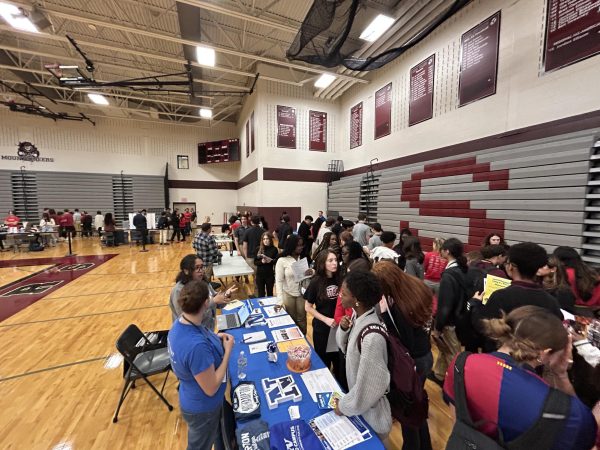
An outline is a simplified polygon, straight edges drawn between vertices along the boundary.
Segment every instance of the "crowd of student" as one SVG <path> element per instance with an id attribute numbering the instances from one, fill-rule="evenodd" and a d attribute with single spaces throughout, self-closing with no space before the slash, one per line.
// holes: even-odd
<path id="1" fill-rule="evenodd" d="M 316 220 L 307 215 L 295 234 L 285 213 L 273 233 L 259 216 L 232 217 L 227 225 L 237 248 L 255 270 L 255 295 L 262 296 L 276 294 L 280 304 L 306 334 L 308 313 L 312 318 L 312 339 L 315 351 L 347 392 L 336 408 L 336 414 L 361 415 L 384 441 L 391 430 L 393 417 L 401 421 L 405 450 L 432 449 L 427 421 L 397 416 L 390 392 L 397 390 L 394 383 L 400 356 L 388 350 L 394 337 L 410 357 L 416 383 L 425 399 L 424 387 L 427 377 L 442 386 L 445 401 L 457 407 L 458 420 L 478 436 L 505 445 L 539 441 L 547 449 L 589 449 L 594 447 L 600 410 L 600 351 L 573 328 L 564 328 L 562 311 L 592 316 L 600 307 L 600 276 L 583 261 L 575 249 L 559 246 L 550 257 L 542 246 L 528 242 L 508 246 L 497 232 L 486 237 L 480 250 L 465 255 L 463 242 L 455 238 L 433 240 L 433 250 L 423 253 L 419 239 L 407 229 L 401 231 L 398 243 L 394 232 L 383 230 L 380 224 L 367 225 L 362 214 L 356 223 L 339 218 L 325 218 L 320 211 Z M 179 390 L 184 416 L 190 427 L 189 444 L 200 438 L 204 444 L 218 442 L 219 434 L 214 431 L 214 415 L 220 414 L 223 398 L 221 369 L 226 366 L 233 338 L 225 333 L 213 334 L 215 306 L 225 303 L 232 292 L 216 293 L 208 283 L 206 290 L 197 285 L 208 279 L 219 252 L 208 224 L 204 224 L 193 242 L 197 253 L 184 258 L 170 301 L 174 322 L 170 343 L 176 355 L 173 368 L 187 388 Z M 484 280 L 488 274 L 511 280 L 511 284 L 482 302 Z M 305 281 L 297 282 L 291 265 L 303 257 L 312 262 Z M 194 344 L 178 338 L 188 324 L 198 328 Z M 454 428 L 448 448 L 462 440 L 464 429 Z M 364 333 L 383 322 L 386 331 Z M 439 354 L 434 364 L 431 341 L 435 342 Z M 552 408 L 562 404 L 564 411 L 557 415 Z M 199 422 L 210 415 L 213 421 Z M 331 347 L 332 336 L 337 347 Z"/>

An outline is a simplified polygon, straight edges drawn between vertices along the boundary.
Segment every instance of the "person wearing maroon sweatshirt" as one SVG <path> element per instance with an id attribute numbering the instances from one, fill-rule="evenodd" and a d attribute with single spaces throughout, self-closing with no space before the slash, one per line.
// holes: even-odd
<path id="1" fill-rule="evenodd" d="M 59 222 L 65 234 L 69 233 L 73 236 L 75 236 L 75 231 L 74 220 L 73 216 L 68 209 L 65 209 L 63 214 L 60 217 Z"/>

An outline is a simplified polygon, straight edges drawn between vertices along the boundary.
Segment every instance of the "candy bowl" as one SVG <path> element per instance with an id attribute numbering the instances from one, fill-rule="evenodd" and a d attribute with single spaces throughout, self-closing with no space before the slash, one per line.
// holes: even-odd
<path id="1" fill-rule="evenodd" d="M 307 345 L 301 344 L 303 345 L 299 345 L 291 347 L 287 350 L 288 359 L 287 360 L 287 366 L 290 371 L 300 373 L 310 370 L 311 365 L 310 361 L 312 349 Z"/>

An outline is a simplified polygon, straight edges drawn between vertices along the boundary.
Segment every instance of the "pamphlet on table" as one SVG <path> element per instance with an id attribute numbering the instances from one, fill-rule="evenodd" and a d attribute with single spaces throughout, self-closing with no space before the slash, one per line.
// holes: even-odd
<path id="1" fill-rule="evenodd" d="M 285 316 L 276 317 L 272 318 L 266 318 L 267 326 L 270 328 L 276 328 L 284 326 L 293 325 L 296 323 L 293 320 L 289 315 L 285 315 Z"/>
<path id="2" fill-rule="evenodd" d="M 279 303 L 277 297 L 268 297 L 266 298 L 262 298 L 257 300 L 258 304 L 262 307 L 269 306 L 273 306 Z"/>
<path id="3" fill-rule="evenodd" d="M 294 326 L 295 327 L 290 327 L 276 330 L 272 330 L 273 339 L 277 342 L 287 341 L 292 340 L 300 339 L 304 337 L 302 333 L 298 327 Z"/>
<path id="4" fill-rule="evenodd" d="M 309 371 L 301 374 L 301 377 L 313 401 L 317 403 L 317 393 L 328 392 L 342 392 L 337 382 L 331 373 L 327 368 L 322 368 L 315 370 Z"/>
<path id="5" fill-rule="evenodd" d="M 322 442 L 323 446 L 328 449 L 335 450 L 342 450 L 358 444 L 372 437 L 368 429 L 359 417 L 355 417 L 337 416 L 333 410 L 329 412 L 313 419 L 308 423 Z"/>

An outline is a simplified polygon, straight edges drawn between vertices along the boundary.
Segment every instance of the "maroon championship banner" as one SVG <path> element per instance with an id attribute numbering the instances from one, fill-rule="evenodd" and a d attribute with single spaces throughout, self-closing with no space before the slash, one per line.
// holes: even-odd
<path id="1" fill-rule="evenodd" d="M 600 3 L 596 0 L 547 0 L 546 31 L 544 53 L 544 71 L 547 72 L 561 68 L 600 53 Z"/>
<path id="2" fill-rule="evenodd" d="M 250 153 L 250 121 L 249 119 L 246 123 L 245 128 L 245 133 L 246 151 L 246 157 L 249 157 Z"/>
<path id="3" fill-rule="evenodd" d="M 391 125 L 392 83 L 389 84 L 375 92 L 375 140 L 388 135 L 391 133 Z"/>
<path id="4" fill-rule="evenodd" d="M 326 151 L 327 137 L 327 112 L 309 111 L 309 151 Z"/>
<path id="5" fill-rule="evenodd" d="M 358 147 L 362 145 L 362 127 L 363 107 L 363 103 L 361 102 L 350 109 L 350 149 Z"/>
<path id="6" fill-rule="evenodd" d="M 500 10 L 493 15 L 462 35 L 461 40 L 461 62 L 459 82 L 459 107 L 494 94 L 496 89 L 500 27 Z"/>
<path id="7" fill-rule="evenodd" d="M 254 115 L 254 111 L 253 111 L 250 118 L 250 142 L 251 152 L 255 152 L 255 126 Z"/>
<path id="8" fill-rule="evenodd" d="M 283 148 L 296 149 L 296 113 L 295 108 L 278 105 L 277 108 L 277 148 Z"/>
<path id="9" fill-rule="evenodd" d="M 435 54 L 410 69 L 410 89 L 409 112 L 409 126 L 411 126 L 432 118 L 433 114 L 434 83 L 435 63 Z"/>

